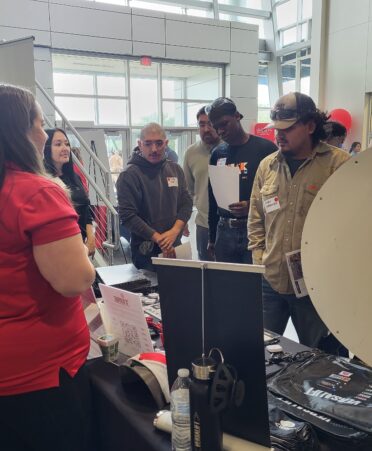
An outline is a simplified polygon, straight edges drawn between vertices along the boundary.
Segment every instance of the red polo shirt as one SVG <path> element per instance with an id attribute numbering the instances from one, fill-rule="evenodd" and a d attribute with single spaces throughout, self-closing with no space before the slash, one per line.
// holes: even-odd
<path id="1" fill-rule="evenodd" d="M 89 334 L 81 304 L 80 297 L 66 298 L 55 291 L 39 272 L 33 256 L 33 246 L 53 242 L 75 235 L 80 235 L 76 214 L 62 189 L 54 183 L 42 177 L 21 171 L 12 165 L 8 165 L 4 183 L 0 191 L 0 391 L 0 395 L 10 395 L 59 386 L 59 368 L 64 368 L 72 377 L 85 362 L 89 347 Z"/>

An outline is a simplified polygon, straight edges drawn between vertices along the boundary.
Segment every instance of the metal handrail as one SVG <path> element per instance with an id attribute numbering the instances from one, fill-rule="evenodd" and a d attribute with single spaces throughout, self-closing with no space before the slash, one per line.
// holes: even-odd
<path id="1" fill-rule="evenodd" d="M 99 196 L 102 202 L 107 208 L 111 214 L 107 216 L 107 221 L 108 241 L 104 241 L 101 245 L 110 250 L 118 250 L 120 246 L 120 238 L 119 217 L 118 213 L 110 200 L 109 179 L 110 173 L 101 161 L 91 149 L 82 136 L 78 132 L 57 106 L 49 95 L 37 80 L 35 80 L 36 86 L 40 90 L 54 110 L 59 114 L 63 121 L 78 140 L 82 146 L 93 160 L 103 172 L 104 176 L 105 193 L 104 194 L 92 177 L 74 154 L 72 154 L 73 161 L 82 172 L 94 190 Z M 46 116 L 45 120 L 51 128 L 54 126 Z M 110 259 L 109 264 L 112 265 L 112 255 L 108 258 Z M 113 236 L 112 228 L 115 232 Z M 110 221 L 113 217 L 113 223 Z"/>

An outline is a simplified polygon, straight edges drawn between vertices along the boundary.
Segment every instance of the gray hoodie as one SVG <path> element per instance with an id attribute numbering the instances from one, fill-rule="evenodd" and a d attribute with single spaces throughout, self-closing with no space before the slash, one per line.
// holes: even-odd
<path id="1" fill-rule="evenodd" d="M 155 164 L 149 162 L 136 152 L 130 160 L 127 167 L 120 175 L 116 184 L 117 190 L 120 218 L 123 225 L 129 229 L 131 233 L 132 245 L 137 245 L 146 240 L 151 240 L 152 235 L 156 232 L 162 233 L 172 228 L 177 219 L 187 222 L 191 215 L 192 209 L 192 200 L 187 188 L 183 171 L 179 165 L 165 159 Z"/>

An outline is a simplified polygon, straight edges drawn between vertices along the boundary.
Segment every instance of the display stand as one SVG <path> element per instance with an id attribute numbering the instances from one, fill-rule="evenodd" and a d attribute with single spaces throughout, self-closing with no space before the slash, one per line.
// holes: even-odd
<path id="1" fill-rule="evenodd" d="M 223 416 L 223 430 L 229 434 L 270 447 L 270 438 L 268 417 L 264 352 L 261 289 L 261 277 L 263 266 L 153 258 L 153 262 L 157 269 L 164 335 L 164 343 L 167 359 L 169 383 L 171 387 L 179 368 L 190 368 L 192 360 L 202 355 L 204 349 L 207 354 L 211 348 L 216 347 L 222 351 L 225 361 L 236 369 L 239 377 L 245 384 L 245 397 L 240 407 L 231 407 Z"/>

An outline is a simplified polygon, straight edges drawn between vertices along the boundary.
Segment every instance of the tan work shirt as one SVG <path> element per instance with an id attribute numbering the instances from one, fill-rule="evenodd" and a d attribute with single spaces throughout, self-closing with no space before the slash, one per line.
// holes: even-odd
<path id="1" fill-rule="evenodd" d="M 197 210 L 197 214 L 195 218 L 195 223 L 200 226 L 208 229 L 208 211 L 209 207 L 208 194 L 208 167 L 212 148 L 219 144 L 209 145 L 205 144 L 202 140 L 187 148 L 184 159 L 183 169 L 188 189 L 192 197 Z"/>
<path id="2" fill-rule="evenodd" d="M 340 165 L 350 158 L 348 154 L 342 150 L 322 142 L 314 148 L 310 157 L 305 160 L 292 177 L 287 162 L 280 151 L 274 153 L 262 160 L 256 174 L 250 201 L 250 209 L 248 219 L 248 229 L 249 249 L 252 250 L 254 264 L 265 264 L 265 277 L 274 290 L 282 294 L 293 294 L 293 290 L 288 271 L 285 253 L 301 249 L 302 232 L 307 213 L 318 191 L 324 183 Z"/>

